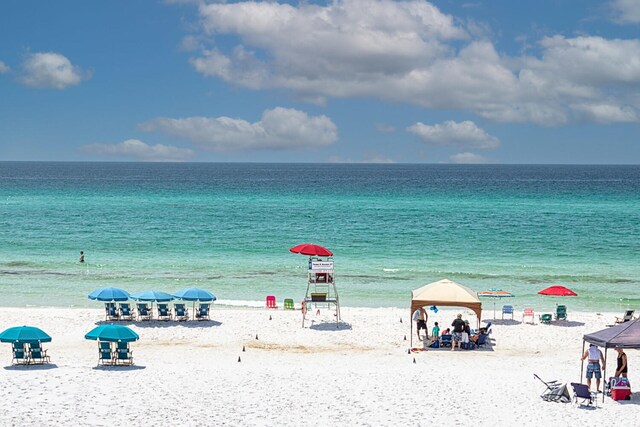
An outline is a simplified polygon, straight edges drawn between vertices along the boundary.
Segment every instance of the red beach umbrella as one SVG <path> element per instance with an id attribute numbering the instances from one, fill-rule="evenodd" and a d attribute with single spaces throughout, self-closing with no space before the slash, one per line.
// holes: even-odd
<path id="1" fill-rule="evenodd" d="M 304 243 L 293 247 L 288 250 L 293 253 L 298 253 L 303 255 L 314 256 L 333 256 L 332 252 L 326 248 L 322 246 L 310 243 Z"/>
<path id="2" fill-rule="evenodd" d="M 577 294 L 571 290 L 565 287 L 558 285 L 554 285 L 542 290 L 537 293 L 543 295 L 556 296 L 577 296 Z"/>

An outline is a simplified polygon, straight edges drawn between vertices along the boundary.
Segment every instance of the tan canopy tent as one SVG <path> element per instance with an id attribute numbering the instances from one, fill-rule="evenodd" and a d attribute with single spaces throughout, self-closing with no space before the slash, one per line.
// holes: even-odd
<path id="1" fill-rule="evenodd" d="M 462 285 L 447 279 L 444 279 L 439 281 L 422 286 L 422 287 L 412 291 L 411 311 L 412 315 L 415 310 L 425 306 L 446 306 L 467 307 L 473 310 L 477 316 L 479 325 L 481 318 L 481 303 L 476 292 Z M 411 336 L 413 341 L 413 330 Z"/>

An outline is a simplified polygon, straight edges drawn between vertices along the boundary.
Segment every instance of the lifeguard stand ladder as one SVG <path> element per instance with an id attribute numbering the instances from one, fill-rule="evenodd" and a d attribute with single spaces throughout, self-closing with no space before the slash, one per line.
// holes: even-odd
<path id="1" fill-rule="evenodd" d="M 320 258 L 313 257 L 309 259 L 308 278 L 307 288 L 304 300 L 308 312 L 312 305 L 317 309 L 318 307 L 335 308 L 336 328 L 340 320 L 340 311 L 339 298 L 335 282 L 334 265 L 333 257 L 329 257 L 324 260 Z M 304 326 L 306 316 L 303 316 L 303 321 L 302 326 Z"/>

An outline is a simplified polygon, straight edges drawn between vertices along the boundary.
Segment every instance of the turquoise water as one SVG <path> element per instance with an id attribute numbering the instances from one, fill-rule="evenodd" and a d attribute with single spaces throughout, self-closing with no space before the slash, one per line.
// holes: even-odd
<path id="1" fill-rule="evenodd" d="M 252 305 L 263 301 L 267 293 L 301 300 L 306 288 L 306 257 L 287 252 L 290 247 L 306 241 L 328 246 L 335 254 L 336 280 L 343 305 L 408 307 L 411 290 L 446 276 L 479 291 L 497 287 L 517 294 L 509 302 L 518 306 L 552 307 L 558 300 L 536 295 L 537 291 L 552 284 L 565 284 L 580 295 L 566 302 L 574 309 L 605 310 L 640 309 L 640 166 L 390 165 L 270 164 L 191 164 L 0 162 L 0 306 L 97 306 L 85 296 L 98 287 L 119 286 L 132 292 L 149 289 L 172 291 L 192 285 L 209 289 L 224 303 Z M 85 264 L 78 263 L 79 250 L 85 251 Z"/>

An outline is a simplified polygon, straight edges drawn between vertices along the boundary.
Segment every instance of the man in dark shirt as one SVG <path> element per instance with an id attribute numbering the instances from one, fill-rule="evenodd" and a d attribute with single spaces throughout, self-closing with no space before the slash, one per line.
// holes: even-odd
<path id="1" fill-rule="evenodd" d="M 451 326 L 453 327 L 452 337 L 453 343 L 450 351 L 454 351 L 457 343 L 459 349 L 461 348 L 462 334 L 464 330 L 465 323 L 462 319 L 462 315 L 458 314 L 456 319 L 453 322 Z"/>

